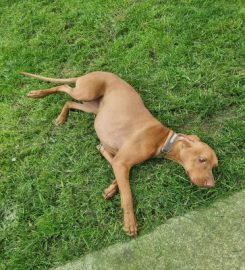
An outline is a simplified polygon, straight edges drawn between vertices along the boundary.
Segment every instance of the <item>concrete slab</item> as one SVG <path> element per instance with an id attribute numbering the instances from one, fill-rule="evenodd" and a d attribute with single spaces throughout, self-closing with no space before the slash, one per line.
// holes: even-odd
<path id="1" fill-rule="evenodd" d="M 171 219 L 166 223 L 160 226 L 150 234 L 134 239 L 127 243 L 113 245 L 103 250 L 88 255 L 76 261 L 55 269 L 58 270 L 115 270 L 141 270 L 146 269 L 159 270 L 175 270 L 173 269 L 184 270 L 245 270 L 245 191 L 242 191 L 222 201 L 216 203 L 209 208 L 187 214 L 183 216 Z"/>

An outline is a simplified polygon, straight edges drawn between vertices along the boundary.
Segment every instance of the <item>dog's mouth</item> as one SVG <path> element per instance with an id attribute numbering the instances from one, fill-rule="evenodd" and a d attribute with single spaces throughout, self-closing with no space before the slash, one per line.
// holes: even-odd
<path id="1" fill-rule="evenodd" d="M 212 175 L 210 176 L 199 178 L 201 177 L 195 177 L 191 176 L 191 174 L 187 172 L 186 172 L 188 175 L 192 183 L 201 188 L 203 188 L 207 189 L 215 187 L 215 183 L 214 179 Z"/>
<path id="2" fill-rule="evenodd" d="M 191 182 L 199 187 L 207 189 L 215 187 L 215 183 L 214 179 L 211 178 L 199 180 L 200 179 L 192 179 L 191 177 Z"/>

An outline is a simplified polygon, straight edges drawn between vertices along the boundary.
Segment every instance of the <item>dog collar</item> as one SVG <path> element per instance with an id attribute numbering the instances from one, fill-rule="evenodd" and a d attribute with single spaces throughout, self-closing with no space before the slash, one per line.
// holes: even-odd
<path id="1" fill-rule="evenodd" d="M 166 155 L 168 153 L 172 150 L 172 148 L 178 137 L 178 134 L 174 132 L 173 132 L 169 139 L 165 143 L 161 149 L 160 152 L 160 154 Z"/>

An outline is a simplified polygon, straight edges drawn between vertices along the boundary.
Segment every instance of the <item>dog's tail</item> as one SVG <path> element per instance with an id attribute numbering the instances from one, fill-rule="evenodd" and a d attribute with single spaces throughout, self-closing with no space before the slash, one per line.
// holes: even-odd
<path id="1" fill-rule="evenodd" d="M 55 83 L 75 83 L 77 80 L 77 78 L 72 78 L 62 79 L 46 77 L 39 75 L 29 73 L 25 72 L 20 72 L 20 74 L 34 78 L 44 81 Z"/>

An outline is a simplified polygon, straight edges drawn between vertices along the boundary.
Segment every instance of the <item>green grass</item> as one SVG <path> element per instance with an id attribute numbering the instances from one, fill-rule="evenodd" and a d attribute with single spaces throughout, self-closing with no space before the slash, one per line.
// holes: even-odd
<path id="1" fill-rule="evenodd" d="M 94 148 L 98 142 L 93 127 L 94 116 L 76 112 L 71 113 L 67 123 L 59 128 L 52 123 L 69 97 L 59 94 L 38 100 L 26 99 L 27 91 L 49 87 L 49 84 L 19 76 L 19 70 L 59 77 L 72 77 L 96 70 L 111 71 L 121 76 L 138 90 L 151 112 L 161 121 L 178 132 L 198 135 L 216 150 L 220 165 L 214 174 L 217 181 L 216 189 L 202 190 L 190 184 L 182 168 L 172 162 L 161 160 L 151 160 L 132 169 L 131 184 L 134 196 L 135 208 L 141 235 L 148 233 L 169 218 L 209 205 L 213 202 L 245 187 L 244 167 L 245 119 L 245 97 L 242 46 L 244 39 L 243 25 L 245 10 L 241 0 L 202 1 L 197 0 L 173 1 L 144 1 L 122 0 L 118 1 L 42 0 L 11 1 L 1 0 L 0 19 L 0 81 L 1 99 L 0 122 L 1 132 L 0 149 L 1 153 L 0 190 L 0 269 L 47 269 L 90 252 L 121 241 L 131 241 L 122 231 L 122 218 L 119 195 L 110 201 L 104 201 L 101 194 L 113 179 L 112 170 Z"/>

